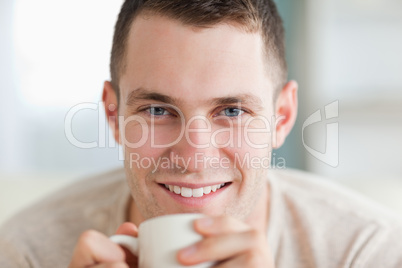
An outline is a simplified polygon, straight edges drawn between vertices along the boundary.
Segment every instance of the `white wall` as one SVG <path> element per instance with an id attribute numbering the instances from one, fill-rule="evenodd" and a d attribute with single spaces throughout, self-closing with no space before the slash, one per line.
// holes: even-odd
<path id="1" fill-rule="evenodd" d="M 306 90 L 309 102 L 301 108 L 305 117 L 335 100 L 339 100 L 339 118 L 330 122 L 339 122 L 339 166 L 335 168 L 329 166 L 306 153 L 307 169 L 335 177 L 399 177 L 402 181 L 402 171 L 400 163 L 402 156 L 402 99 L 402 33 L 402 2 L 398 0 L 381 1 L 377 0 L 338 0 L 316 1 L 307 1 L 306 24 L 306 68 L 308 67 L 306 82 L 301 90 Z M 310 144 L 323 151 L 325 147 L 325 121 L 307 131 Z"/>
<path id="2" fill-rule="evenodd" d="M 292 24 L 293 40 L 287 45 L 293 60 L 289 62 L 292 79 L 298 80 L 300 86 L 299 95 L 300 104 L 298 121 L 291 137 L 292 148 L 287 148 L 287 154 L 302 154 L 302 162 L 306 170 L 326 176 L 360 192 L 401 214 L 402 210 L 402 166 L 399 162 L 402 158 L 402 67 L 402 2 L 398 0 L 287 0 L 299 7 L 294 11 L 296 23 Z M 303 145 L 302 134 L 303 123 L 318 110 L 322 116 L 321 121 L 304 128 L 304 143 L 319 152 L 328 154 L 329 159 L 338 159 L 337 165 L 332 166 L 309 153 Z M 338 102 L 338 117 L 325 120 L 325 107 L 334 101 Z M 327 125 L 335 123 L 338 128 L 338 135 L 328 139 Z M 337 149 L 332 151 L 326 150 L 328 146 Z"/>
<path id="3" fill-rule="evenodd" d="M 66 114 L 74 105 L 87 102 L 96 103 L 100 102 L 103 82 L 109 79 L 109 58 L 114 24 L 122 1 L 77 0 L 67 1 L 41 0 L 36 1 L 24 0 L 0 1 L 0 56 L 0 76 L 2 101 L 0 119 L 1 130 L 0 135 L 0 179 L 8 174 L 25 173 L 62 172 L 77 176 L 100 171 L 122 165 L 117 161 L 118 151 L 116 147 L 112 148 L 81 149 L 74 146 L 65 138 L 64 123 Z M 73 132 L 80 141 L 97 141 L 99 128 L 107 130 L 105 125 L 98 126 L 98 121 L 104 123 L 103 109 L 96 111 L 87 109 L 76 114 L 72 121 Z"/>

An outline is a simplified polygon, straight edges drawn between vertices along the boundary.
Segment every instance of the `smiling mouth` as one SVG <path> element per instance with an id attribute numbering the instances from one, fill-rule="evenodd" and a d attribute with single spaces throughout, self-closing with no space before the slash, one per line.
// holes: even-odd
<path id="1" fill-rule="evenodd" d="M 195 197 L 202 197 L 202 196 L 210 194 L 211 192 L 213 193 L 217 191 L 230 184 L 231 183 L 221 183 L 223 184 L 218 184 L 194 189 L 190 188 L 177 186 L 173 185 L 162 184 L 163 186 L 171 192 L 186 198 Z"/>

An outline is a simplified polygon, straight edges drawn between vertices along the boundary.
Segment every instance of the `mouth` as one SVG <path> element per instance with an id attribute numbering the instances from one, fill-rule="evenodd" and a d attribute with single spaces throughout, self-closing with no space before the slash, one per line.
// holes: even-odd
<path id="1" fill-rule="evenodd" d="M 165 184 L 159 184 L 164 187 L 172 193 L 179 195 L 186 198 L 193 198 L 191 197 L 199 198 L 221 190 L 222 188 L 227 187 L 230 183 L 229 181 L 228 183 L 224 183 L 207 186 L 194 188 L 187 187 L 175 185 Z"/>
<path id="2" fill-rule="evenodd" d="M 159 190 L 163 190 L 157 196 L 160 203 L 167 207 L 169 207 L 172 211 L 181 213 L 186 212 L 192 212 L 209 213 L 204 209 L 210 209 L 220 205 L 226 203 L 228 198 L 231 196 L 232 181 L 225 181 L 206 183 L 196 183 L 167 181 L 158 183 Z"/>

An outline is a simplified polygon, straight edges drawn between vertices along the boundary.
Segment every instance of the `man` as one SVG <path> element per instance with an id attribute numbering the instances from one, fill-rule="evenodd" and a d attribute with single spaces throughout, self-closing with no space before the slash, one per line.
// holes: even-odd
<path id="1" fill-rule="evenodd" d="M 282 24 L 273 1 L 152 0 L 142 1 L 126 0 L 123 6 L 116 25 L 111 60 L 112 81 L 104 84 L 103 99 L 108 120 L 116 139 L 123 146 L 125 159 L 124 172 L 116 171 L 81 182 L 56 194 L 10 221 L 2 229 L 0 247 L 0 267 L 137 267 L 137 259 L 107 238 L 114 233 L 137 236 L 137 227 L 146 219 L 168 214 L 196 212 L 205 214 L 205 218 L 194 221 L 194 229 L 204 236 L 202 241 L 178 252 L 177 259 L 184 266 L 215 260 L 220 267 L 402 267 L 399 242 L 402 237 L 398 220 L 379 209 L 372 208 L 372 204 L 346 191 L 319 181 L 307 174 L 291 171 L 273 171 L 268 168 L 272 148 L 280 147 L 293 126 L 297 108 L 297 83 L 287 81 Z"/>

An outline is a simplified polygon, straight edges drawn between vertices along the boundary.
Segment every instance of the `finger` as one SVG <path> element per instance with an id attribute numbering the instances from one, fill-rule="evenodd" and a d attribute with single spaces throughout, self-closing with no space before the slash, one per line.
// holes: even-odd
<path id="1" fill-rule="evenodd" d="M 111 241 L 104 235 L 96 231 L 91 230 L 85 232 L 81 235 L 77 244 L 74 251 L 71 263 L 69 267 L 71 268 L 80 267 L 84 267 L 93 265 L 101 263 L 107 263 L 124 262 L 124 251 L 117 245 Z"/>
<path id="2" fill-rule="evenodd" d="M 253 267 L 257 267 L 274 268 L 275 267 L 273 262 L 271 258 L 258 255 L 257 253 L 253 251 L 249 251 L 249 252 L 237 256 L 224 262 L 222 262 L 212 267 L 215 268 L 236 268 Z"/>
<path id="3" fill-rule="evenodd" d="M 248 230 L 252 229 L 248 225 L 241 221 L 231 217 L 225 216 L 221 216 L 219 217 L 209 217 L 198 219 L 194 221 L 194 227 L 197 232 L 205 236 L 218 235 L 249 231 Z"/>
<path id="4" fill-rule="evenodd" d="M 117 229 L 116 234 L 126 235 L 135 236 L 133 237 L 138 237 L 138 229 L 136 225 L 130 222 L 125 222 Z"/>
<path id="5" fill-rule="evenodd" d="M 197 243 L 178 252 L 178 260 L 185 265 L 195 264 L 207 261 L 222 261 L 248 251 L 255 251 L 262 255 L 269 254 L 269 251 L 263 235 L 258 233 L 256 230 L 252 229 L 251 230 L 239 233 L 208 237 Z"/>
<path id="6" fill-rule="evenodd" d="M 138 237 L 138 229 L 136 225 L 130 222 L 125 222 L 127 223 L 124 223 L 117 229 L 116 234 L 123 235 L 128 235 L 136 237 Z M 132 254 L 132 252 L 123 246 L 120 247 L 123 249 L 125 256 L 125 260 L 130 266 L 137 265 L 138 261 L 138 257 Z"/>
<path id="7" fill-rule="evenodd" d="M 129 268 L 129 266 L 125 263 L 119 262 L 121 263 L 108 263 L 96 265 L 95 266 L 91 266 L 91 268 Z"/>

